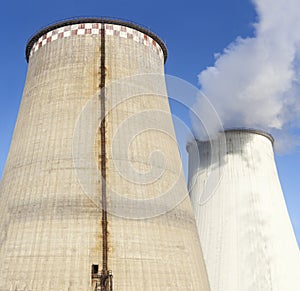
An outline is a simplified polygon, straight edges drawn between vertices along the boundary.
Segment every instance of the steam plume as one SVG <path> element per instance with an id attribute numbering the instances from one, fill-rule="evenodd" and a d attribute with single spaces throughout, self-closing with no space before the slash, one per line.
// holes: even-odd
<path id="1" fill-rule="evenodd" d="M 216 58 L 214 66 L 207 68 L 199 74 L 199 80 L 204 93 L 212 103 L 222 121 L 224 128 L 245 127 L 264 129 L 276 135 L 282 131 L 286 137 L 287 131 L 291 132 L 300 127 L 299 117 L 300 113 L 300 0 L 253 0 L 258 16 L 258 22 L 254 24 L 255 30 L 254 37 L 243 38 L 239 37 L 226 48 Z M 205 116 L 206 107 L 203 98 L 199 98 L 194 107 L 200 116 Z M 214 130 L 213 122 L 211 120 L 212 128 Z M 295 143 L 294 139 L 291 143 Z"/>

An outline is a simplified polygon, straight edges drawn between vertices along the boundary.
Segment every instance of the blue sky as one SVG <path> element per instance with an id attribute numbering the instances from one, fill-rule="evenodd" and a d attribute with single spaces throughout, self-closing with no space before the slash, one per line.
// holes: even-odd
<path id="1" fill-rule="evenodd" d="M 0 176 L 2 175 L 16 119 L 26 75 L 27 66 L 24 55 L 26 43 L 30 36 L 45 26 L 62 19 L 79 16 L 105 16 L 126 19 L 142 24 L 158 34 L 166 43 L 169 51 L 169 55 L 166 65 L 166 73 L 186 80 L 194 85 L 199 87 L 197 75 L 207 67 L 214 65 L 214 54 L 220 52 L 239 36 L 244 37 L 253 36 L 254 32 L 253 24 L 257 19 L 254 7 L 249 0 L 244 0 L 176 1 L 117 1 L 94 1 L 90 0 L 82 1 L 75 0 L 71 1 L 53 0 L 49 2 L 29 0 L 25 1 L 6 1 L 1 4 L 2 14 L 0 21 L 2 40 L 1 44 L 0 89 Z M 300 152 L 299 148 L 286 155 L 276 155 L 279 173 L 295 232 L 300 245 L 300 197 L 298 180 L 300 169 Z M 171 102 L 171 111 L 189 124 L 187 111 L 176 103 Z M 185 156 L 184 149 L 181 154 Z M 186 169 L 186 162 L 183 163 Z"/>

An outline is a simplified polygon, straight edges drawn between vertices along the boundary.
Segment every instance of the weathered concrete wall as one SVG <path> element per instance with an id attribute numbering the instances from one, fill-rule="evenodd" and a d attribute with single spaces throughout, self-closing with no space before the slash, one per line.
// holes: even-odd
<path id="1" fill-rule="evenodd" d="M 0 190 L 0 240 L 0 290 L 47 290 L 51 291 L 74 290 L 94 290 L 91 278 L 91 264 L 98 264 L 101 272 L 103 261 L 102 193 L 104 184 L 100 173 L 94 170 L 100 169 L 105 159 L 107 211 L 108 270 L 113 272 L 114 291 L 135 290 L 209 290 L 207 278 L 193 213 L 187 194 L 169 108 L 164 81 L 164 58 L 162 50 L 156 42 L 145 34 L 122 25 L 105 25 L 105 42 L 101 36 L 101 23 L 67 26 L 50 31 L 33 45 L 29 59 L 28 73 L 21 106 Z M 105 154 L 101 148 L 101 134 L 92 126 L 100 124 L 101 109 L 105 109 Z M 106 91 L 100 89 L 104 72 Z M 105 94 L 104 106 L 99 98 Z M 144 74 L 157 74 L 150 76 L 135 77 Z M 171 194 L 165 199 L 160 199 L 166 193 Z M 115 82 L 126 77 L 126 81 Z"/>
<path id="2" fill-rule="evenodd" d="M 299 272 L 300 268 L 299 251 L 286 207 L 275 164 L 272 143 L 269 136 L 261 132 L 242 130 L 225 131 L 225 139 L 214 140 L 211 144 L 207 142 L 201 142 L 188 146 L 189 156 L 189 180 L 191 200 L 194 208 L 201 242 L 212 291 L 229 291 L 250 290 L 263 291 L 300 290 L 300 281 Z M 209 176 L 218 170 L 220 174 L 220 180 L 215 182 L 214 186 L 210 185 L 210 189 L 204 192 Z M 200 199 L 203 194 L 209 199 Z M 225 141 L 227 149 L 223 146 Z"/>

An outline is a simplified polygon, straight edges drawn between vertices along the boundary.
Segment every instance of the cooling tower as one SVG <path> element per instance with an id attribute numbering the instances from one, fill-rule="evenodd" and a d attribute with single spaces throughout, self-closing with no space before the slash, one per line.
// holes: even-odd
<path id="1" fill-rule="evenodd" d="M 209 290 L 196 224 L 186 188 L 169 108 L 164 77 L 164 61 L 168 55 L 164 43 L 153 33 L 137 25 L 123 21 L 93 18 L 66 21 L 49 26 L 32 37 L 27 46 L 28 74 L 8 158 L 1 183 L 0 196 L 1 235 L 0 240 L 0 290 L 47 290 L 51 291 L 76 290 L 126 291 Z"/>
<path id="2" fill-rule="evenodd" d="M 189 178 L 190 194 L 195 213 L 205 262 L 212 291 L 284 291 L 293 291 L 300 290 L 300 271 L 299 252 L 285 203 L 274 160 L 273 145 L 273 139 L 269 134 L 255 130 L 229 130 L 211 142 L 202 142 L 190 143 L 187 147 L 189 154 Z M 215 174 L 221 178 L 207 189 L 207 182 L 210 176 Z"/>

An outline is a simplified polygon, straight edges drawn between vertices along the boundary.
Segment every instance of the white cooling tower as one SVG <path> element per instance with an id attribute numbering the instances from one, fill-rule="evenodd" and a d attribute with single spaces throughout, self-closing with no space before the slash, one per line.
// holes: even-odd
<path id="1" fill-rule="evenodd" d="M 274 159 L 273 144 L 273 139 L 269 134 L 255 130 L 228 130 L 217 139 L 211 142 L 200 142 L 190 143 L 187 147 L 189 154 L 189 180 L 190 194 L 196 217 L 199 233 L 212 291 L 295 291 L 300 290 L 300 268 L 299 251 L 285 203 Z M 210 180 L 213 176 L 221 178 L 214 180 L 213 185 Z"/>

